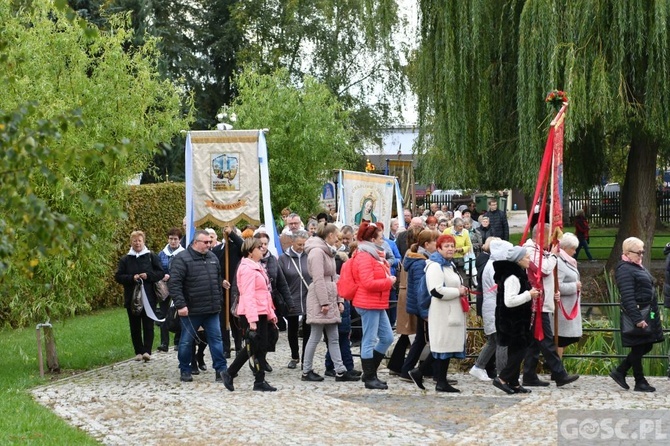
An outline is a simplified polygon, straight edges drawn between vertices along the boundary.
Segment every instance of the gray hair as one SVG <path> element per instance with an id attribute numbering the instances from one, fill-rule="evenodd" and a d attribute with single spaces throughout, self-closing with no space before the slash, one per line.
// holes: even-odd
<path id="1" fill-rule="evenodd" d="M 562 248 L 576 249 L 579 245 L 579 241 L 575 235 L 569 232 L 567 232 L 563 234 L 563 236 L 559 239 Z"/>
<path id="2" fill-rule="evenodd" d="M 472 219 L 469 217 L 465 217 L 462 219 L 463 221 L 464 226 L 466 224 L 472 224 Z"/>
<path id="3" fill-rule="evenodd" d="M 305 230 L 299 230 L 291 234 L 291 236 L 293 241 L 295 241 L 297 239 L 306 239 L 310 238 L 310 237 L 309 233 Z"/>
<path id="4" fill-rule="evenodd" d="M 464 220 L 461 218 L 455 218 L 454 220 L 453 218 L 452 225 L 455 226 L 462 225 L 464 224 Z"/>

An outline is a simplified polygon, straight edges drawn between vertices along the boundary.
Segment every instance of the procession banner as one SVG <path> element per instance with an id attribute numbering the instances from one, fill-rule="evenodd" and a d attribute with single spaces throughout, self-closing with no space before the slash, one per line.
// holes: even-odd
<path id="1" fill-rule="evenodd" d="M 565 113 L 568 105 L 564 105 L 554 119 L 551 124 L 550 132 L 553 132 L 552 179 L 552 193 L 551 224 L 552 234 L 555 234 L 555 228 L 563 229 L 563 158 L 564 136 Z"/>
<path id="2" fill-rule="evenodd" d="M 341 171 L 339 184 L 341 207 L 338 211 L 338 221 L 347 225 L 358 226 L 364 220 L 383 223 L 385 235 L 389 233 L 396 181 L 394 177 L 383 175 L 349 171 Z"/>
<path id="3" fill-rule="evenodd" d="M 388 160 L 388 176 L 395 176 L 398 180 L 403 201 L 402 206 L 405 208 L 414 209 L 415 185 L 412 161 L 406 160 Z M 403 220 L 401 217 L 399 220 Z"/>
<path id="4" fill-rule="evenodd" d="M 187 198 L 187 215 L 189 203 L 191 214 L 190 221 L 195 228 L 208 220 L 221 226 L 235 223 L 242 219 L 254 224 L 260 224 L 259 189 L 258 185 L 259 175 L 259 163 L 258 150 L 259 134 L 258 130 L 241 130 L 217 131 L 192 131 L 188 134 L 186 149 L 187 166 L 186 177 L 186 187 L 191 196 Z"/>

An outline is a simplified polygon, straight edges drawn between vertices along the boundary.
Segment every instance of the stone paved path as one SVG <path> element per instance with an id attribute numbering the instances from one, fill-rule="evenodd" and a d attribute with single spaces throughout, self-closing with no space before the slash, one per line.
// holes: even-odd
<path id="1" fill-rule="evenodd" d="M 228 392 L 221 383 L 215 382 L 211 366 L 189 383 L 180 383 L 175 352 L 155 354 L 151 362 L 141 363 L 130 360 L 68 378 L 33 390 L 34 398 L 70 423 L 107 445 L 237 444 L 306 445 L 406 445 L 427 444 L 450 445 L 482 445 L 557 444 L 556 409 L 664 409 L 670 407 L 670 382 L 665 378 L 653 378 L 649 381 L 659 389 L 654 395 L 622 390 L 607 377 L 583 377 L 575 383 L 560 389 L 554 387 L 536 389 L 528 396 L 510 396 L 466 374 L 455 375 L 461 394 L 438 394 L 429 380 L 425 392 L 388 374 L 384 367 L 379 376 L 390 384 L 387 391 L 367 391 L 361 382 L 340 383 L 329 377 L 322 383 L 301 382 L 299 369 L 291 370 L 285 367 L 289 357 L 285 336 L 281 336 L 276 353 L 268 355 L 274 370 L 266 379 L 280 390 L 273 393 L 253 392 L 251 371 L 245 366 L 235 380 L 235 392 Z M 323 345 L 317 352 L 316 371 L 322 373 Z"/>

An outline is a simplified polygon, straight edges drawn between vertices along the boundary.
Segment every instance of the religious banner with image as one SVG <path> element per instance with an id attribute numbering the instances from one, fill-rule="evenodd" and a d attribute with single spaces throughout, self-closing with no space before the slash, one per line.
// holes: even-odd
<path id="1" fill-rule="evenodd" d="M 235 223 L 243 219 L 254 224 L 260 224 L 259 161 L 258 149 L 259 137 L 259 130 L 241 130 L 217 131 L 193 131 L 189 132 L 186 148 L 187 203 L 191 204 L 191 226 L 196 227 L 207 221 L 223 226 Z"/>
<path id="2" fill-rule="evenodd" d="M 383 223 L 385 235 L 388 235 L 392 213 L 396 183 L 396 179 L 390 176 L 349 171 L 341 171 L 339 177 L 339 184 L 340 192 L 338 212 L 338 221 L 343 224 L 357 226 L 364 220 Z"/>

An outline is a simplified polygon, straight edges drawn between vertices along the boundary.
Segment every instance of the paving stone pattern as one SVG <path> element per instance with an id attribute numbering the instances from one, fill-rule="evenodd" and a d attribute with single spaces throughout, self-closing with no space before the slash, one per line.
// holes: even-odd
<path id="1" fill-rule="evenodd" d="M 534 388 L 530 395 L 508 396 L 493 387 L 466 374 L 453 375 L 458 381 L 459 394 L 442 394 L 434 392 L 434 383 L 427 378 L 425 391 L 389 375 L 385 367 L 380 370 L 380 378 L 388 381 L 389 391 L 366 390 L 361 382 L 336 382 L 331 377 L 320 383 L 301 382 L 299 369 L 286 369 L 290 355 L 285 336 L 281 336 L 275 353 L 267 356 L 275 371 L 266 375 L 267 381 L 278 388 L 277 393 L 252 392 L 253 376 L 246 366 L 235 380 L 235 392 L 229 392 L 215 379 L 211 365 L 190 383 L 180 383 L 176 352 L 156 353 L 149 363 L 141 363 L 130 360 L 67 378 L 33 390 L 34 398 L 71 424 L 85 431 L 105 445 L 176 445 L 181 444 L 216 445 L 254 444 L 287 445 L 474 445 L 557 444 L 556 410 L 561 409 L 663 409 L 670 407 L 668 378 L 651 378 L 650 383 L 658 388 L 655 394 L 624 391 L 608 377 L 582 376 L 576 383 L 564 387 Z M 316 371 L 322 375 L 324 347 L 321 343 L 315 359 Z"/>

